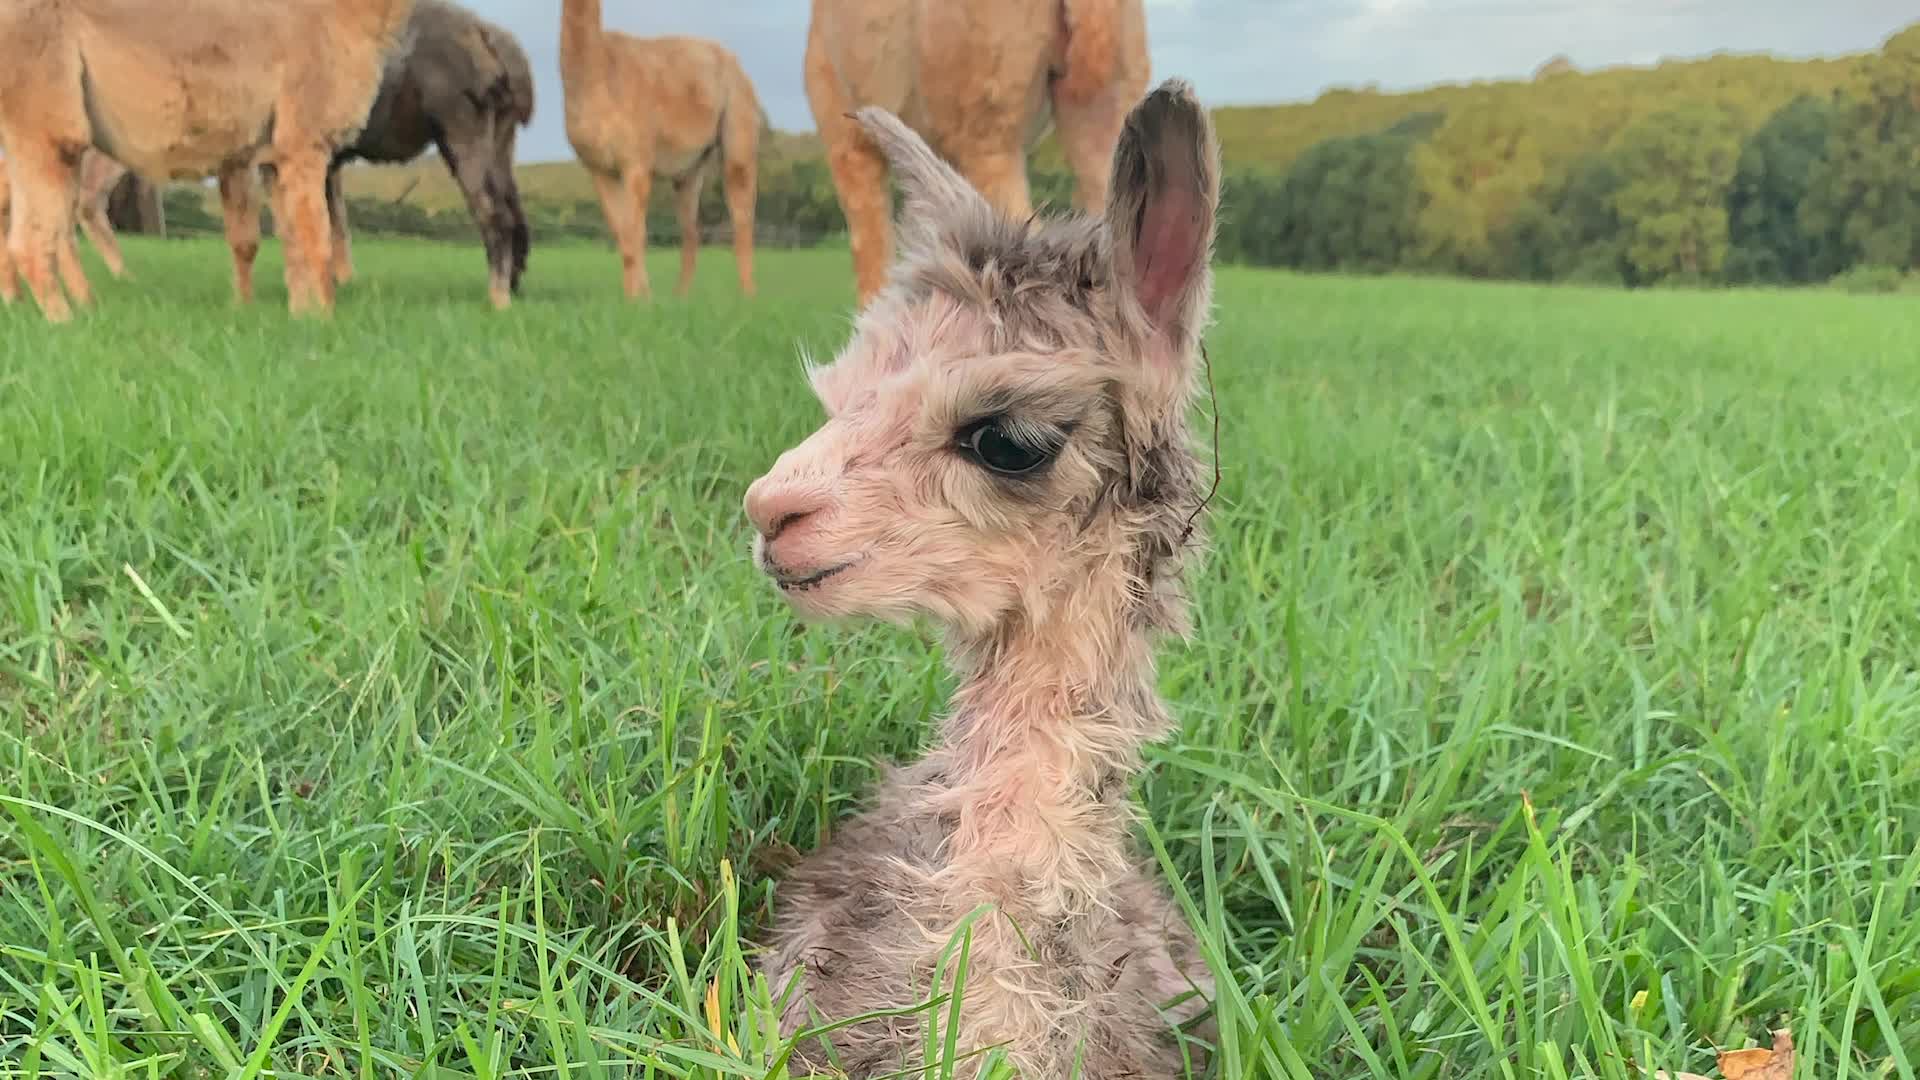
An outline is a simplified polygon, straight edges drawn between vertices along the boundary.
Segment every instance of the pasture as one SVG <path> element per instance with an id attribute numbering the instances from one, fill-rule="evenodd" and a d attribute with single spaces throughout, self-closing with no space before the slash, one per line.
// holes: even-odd
<path id="1" fill-rule="evenodd" d="M 737 298 L 728 255 L 707 251 L 694 297 L 626 305 L 610 251 L 537 246 L 522 299 L 503 315 L 485 310 L 479 249 L 365 241 L 333 323 L 289 322 L 273 248 L 252 310 L 233 309 L 222 244 L 126 238 L 132 283 L 90 269 L 103 303 L 68 327 L 48 327 L 28 305 L 0 317 L 0 1076 L 763 1077 L 777 1055 L 766 994 L 746 968 L 778 867 L 828 834 L 889 761 L 912 754 L 948 690 L 935 643 L 907 630 L 802 628 L 750 563 L 741 492 L 819 416 L 800 376 L 800 350 L 829 355 L 844 336 L 853 283 L 845 252 L 762 253 L 760 300 Z M 1138 785 L 1143 837 L 1204 937 L 1220 983 L 1218 1077 L 1636 1078 L 1655 1068 L 1713 1072 L 1714 1049 L 1767 1044 L 1769 1027 L 1791 1027 L 1807 1075 L 1913 1078 L 1920 1031 L 1920 355 L 1911 303 L 1822 292 L 1618 292 L 1225 271 L 1210 339 L 1222 471 L 1191 641 L 1163 648 L 1163 687 L 1183 724 Z M 934 1077 L 972 1049 L 930 1043 Z M 655 250 L 654 282 L 670 289 L 675 253 Z"/>

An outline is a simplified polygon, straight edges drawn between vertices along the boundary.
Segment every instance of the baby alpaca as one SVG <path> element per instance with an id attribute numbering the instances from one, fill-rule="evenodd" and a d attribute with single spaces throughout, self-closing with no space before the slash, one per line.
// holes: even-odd
<path id="1" fill-rule="evenodd" d="M 887 156 L 906 196 L 901 257 L 834 363 L 811 374 L 827 420 L 747 491 L 756 561 L 803 618 L 930 618 L 941 627 L 961 683 L 932 751 L 885 781 L 870 807 L 782 882 L 766 970 L 777 994 L 790 989 L 783 1032 L 925 1000 L 936 961 L 958 923 L 983 903 L 995 909 L 974 923 L 958 1042 L 963 1050 L 1001 1046 L 1029 1080 L 1175 1078 L 1195 1046 L 1182 1047 L 1171 1026 L 1202 1012 L 1212 985 L 1188 927 L 1130 847 L 1129 778 L 1140 769 L 1140 748 L 1173 727 L 1156 689 L 1153 637 L 1186 628 L 1180 580 L 1203 496 L 1185 414 L 1208 303 L 1219 168 L 1210 121 L 1184 81 L 1154 90 L 1129 113 L 1112 162 L 1111 197 L 1103 214 L 1035 221 L 1002 215 L 894 115 L 868 107 L 856 119 Z M 918 1016 L 866 1020 L 799 1045 L 799 1064 L 871 1078 L 915 1063 L 924 1035 Z"/>

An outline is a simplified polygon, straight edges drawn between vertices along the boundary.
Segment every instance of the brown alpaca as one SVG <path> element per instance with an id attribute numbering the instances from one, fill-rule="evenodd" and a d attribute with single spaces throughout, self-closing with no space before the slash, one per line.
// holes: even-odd
<path id="1" fill-rule="evenodd" d="M 690 289 L 699 244 L 698 205 L 706 177 L 718 163 L 732 225 L 740 289 L 754 295 L 753 242 L 758 140 L 766 121 L 751 83 L 733 52 L 714 42 L 690 37 L 639 38 L 602 29 L 600 0 L 563 0 L 560 59 L 567 135 L 581 163 L 594 178 L 605 216 L 622 256 L 624 293 L 631 299 L 651 294 L 644 262 L 648 200 L 655 175 L 673 182 L 683 243 L 678 293 Z"/>
<path id="2" fill-rule="evenodd" d="M 498 308 L 506 308 L 525 268 L 531 240 L 512 169 L 518 128 L 532 120 L 533 84 L 525 54 L 512 34 L 445 0 L 416 0 L 402 47 L 388 56 L 377 96 L 355 141 L 335 153 L 327 177 L 333 280 L 342 285 L 352 278 L 350 228 L 340 169 L 354 159 L 383 163 L 407 162 L 433 144 L 463 192 L 482 236 L 489 264 L 489 299 Z M 241 168 L 221 176 L 220 192 L 228 239 L 235 253 L 258 251 L 259 208 L 250 172 Z M 236 292 L 244 302 L 252 298 L 250 253 L 244 261 L 236 254 Z M 269 189 L 277 182 L 275 169 L 266 165 L 259 170 Z"/>
<path id="3" fill-rule="evenodd" d="M 407 21 L 412 0 L 195 0 L 189 15 L 150 0 L 10 0 L 0 11 L 0 54 L 12 61 L 0 69 L 0 141 L 8 150 L 17 204 L 10 236 L 12 254 L 47 319 L 62 322 L 72 313 L 54 273 L 60 237 L 71 228 L 76 170 L 84 148 L 93 145 L 141 175 L 159 179 L 200 178 L 269 163 L 277 169 L 276 216 L 289 240 L 286 274 L 291 311 L 331 311 L 333 298 L 325 188 L 328 163 L 362 126 L 379 82 L 383 59 Z M 89 303 L 90 290 L 77 268 L 62 276 L 74 304 Z M 249 264 L 253 253 L 235 249 L 236 271 L 243 255 Z"/>
<path id="4" fill-rule="evenodd" d="M 116 279 L 126 275 L 124 259 L 107 212 L 107 204 L 114 188 L 127 173 L 126 168 L 106 155 L 90 148 L 83 153 L 73 213 Z M 10 171 L 0 158 L 0 302 L 11 303 L 18 295 L 16 272 L 5 242 L 10 219 L 11 197 Z M 61 245 L 56 255 L 63 275 L 78 274 L 78 252 L 70 232 L 61 239 Z"/>
<path id="5" fill-rule="evenodd" d="M 377 97 L 358 140 L 338 153 L 327 178 L 336 282 L 345 283 L 352 275 L 347 214 L 339 173 L 343 164 L 356 158 L 383 164 L 412 161 L 432 144 L 460 187 L 483 240 L 489 268 L 489 298 L 495 307 L 506 308 L 524 273 L 531 239 L 512 168 L 518 129 L 531 122 L 534 104 L 533 77 L 524 51 L 511 33 L 445 0 L 416 0 L 408 35 L 410 44 L 390 59 Z"/>
<path id="6" fill-rule="evenodd" d="M 1000 1045 L 1033 1080 L 1169 1078 L 1180 1074 L 1184 1054 L 1168 1023 L 1201 1012 L 1212 985 L 1188 928 L 1131 848 L 1128 788 L 1144 746 L 1173 727 L 1156 689 L 1153 638 L 1187 625 L 1180 581 L 1202 495 L 1185 417 L 1200 334 L 1207 317 L 1219 164 L 1209 119 L 1184 83 L 1170 80 L 1131 111 L 1111 164 L 1112 200 L 1104 214 L 1044 221 L 1001 214 L 896 117 L 870 106 L 856 119 L 887 157 L 906 195 L 904 254 L 836 360 L 811 376 L 828 419 L 747 491 L 757 562 L 803 618 L 930 618 L 942 627 L 961 684 L 931 752 L 885 780 L 869 808 L 781 883 L 766 970 L 778 995 L 794 980 L 783 1032 L 925 1000 L 936 957 L 959 922 L 983 903 L 998 909 L 974 924 L 959 1036 L 962 1049 Z M 830 1056 L 854 1078 L 910 1067 L 925 1036 L 917 1016 L 869 1019 L 797 1047 L 803 1065 L 825 1068 Z"/>
<path id="7" fill-rule="evenodd" d="M 849 230 L 860 301 L 864 305 L 880 289 L 891 259 L 887 163 L 849 115 L 860 106 L 875 105 L 897 114 L 1005 214 L 1019 217 L 1031 212 L 1025 153 L 1053 120 L 1076 182 L 1074 204 L 1094 214 L 1105 206 L 1108 166 L 1124 115 L 1145 90 L 1150 75 L 1142 0 L 896 0 L 814 0 L 805 60 L 805 85 Z"/>

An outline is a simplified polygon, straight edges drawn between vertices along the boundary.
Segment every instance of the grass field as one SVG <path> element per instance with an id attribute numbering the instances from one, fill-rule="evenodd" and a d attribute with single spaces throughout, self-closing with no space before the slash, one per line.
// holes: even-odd
<path id="1" fill-rule="evenodd" d="M 288 322 L 273 252 L 262 260 L 263 304 L 233 310 L 219 243 L 128 240 L 137 283 L 103 284 L 100 310 L 57 330 L 19 306 L 0 313 L 0 829 L 0 1076 L 762 1076 L 777 1053 L 746 965 L 780 859 L 816 844 L 860 801 L 880 761 L 914 753 L 947 689 L 934 644 L 900 630 L 803 630 L 748 563 L 742 490 L 818 416 L 799 376 L 798 349 L 830 352 L 844 333 L 851 280 L 844 253 L 765 254 L 761 300 L 737 300 L 728 256 L 710 252 L 693 300 L 623 305 L 610 253 L 537 248 L 520 305 L 486 312 L 479 249 L 371 243 L 331 325 Z M 1211 339 L 1224 474 L 1191 642 L 1167 645 L 1163 686 L 1183 724 L 1137 787 L 1162 865 L 1207 938 L 1219 980 L 1217 1077 L 1628 1078 L 1656 1068 L 1712 1072 L 1714 1049 L 1765 1044 L 1770 1026 L 1792 1028 L 1805 1076 L 1913 1079 L 1920 1043 L 1920 340 L 1910 302 L 1822 293 L 1624 293 L 1227 271 Z"/>

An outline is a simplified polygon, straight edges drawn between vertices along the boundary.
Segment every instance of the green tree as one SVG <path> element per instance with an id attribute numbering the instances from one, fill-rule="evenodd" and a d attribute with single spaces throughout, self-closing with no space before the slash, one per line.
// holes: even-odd
<path id="1" fill-rule="evenodd" d="M 1418 194 L 1416 258 L 1424 267 L 1479 276 L 1495 274 L 1501 261 L 1494 238 L 1506 231 L 1513 214 L 1532 199 L 1545 180 L 1545 166 L 1534 131 L 1539 122 L 1532 111 L 1498 100 L 1454 110 L 1414 154 L 1414 171 Z"/>
<path id="2" fill-rule="evenodd" d="M 1634 285 L 1718 278 L 1729 248 L 1725 197 L 1740 154 L 1740 133 L 1732 118 L 1716 105 L 1690 104 L 1652 114 L 1623 131 L 1612 154 L 1624 182 L 1613 199 L 1622 227 L 1624 257 Z"/>
<path id="3" fill-rule="evenodd" d="M 1807 198 L 1813 178 L 1824 161 L 1835 112 L 1832 103 L 1804 94 L 1774 114 L 1744 145 L 1727 198 L 1730 251 L 1725 270 L 1727 279 L 1737 282 L 1803 282 L 1826 277 L 1833 271 L 1826 245 L 1800 225 L 1799 208 Z"/>
<path id="4" fill-rule="evenodd" d="M 1627 276 L 1622 227 L 1615 200 L 1625 180 L 1608 156 L 1595 153 L 1576 162 L 1554 200 L 1552 217 L 1560 228 L 1563 246 L 1552 262 L 1552 277 L 1592 284 L 1621 284 Z"/>
<path id="5" fill-rule="evenodd" d="M 1386 271 L 1400 265 L 1412 234 L 1412 174 L 1409 157 L 1414 141 L 1403 135 L 1378 134 L 1325 140 L 1302 155 L 1278 187 L 1250 186 L 1242 220 L 1262 221 L 1261 234 L 1247 238 L 1244 249 L 1250 261 L 1320 270 Z"/>
<path id="6" fill-rule="evenodd" d="M 1839 111 L 1826 155 L 1812 175 L 1800 216 L 1803 229 L 1814 243 L 1827 245 L 1841 264 L 1861 263 L 1910 271 L 1920 264 L 1920 99 L 1920 25 L 1897 34 L 1866 65 L 1860 96 Z"/>

